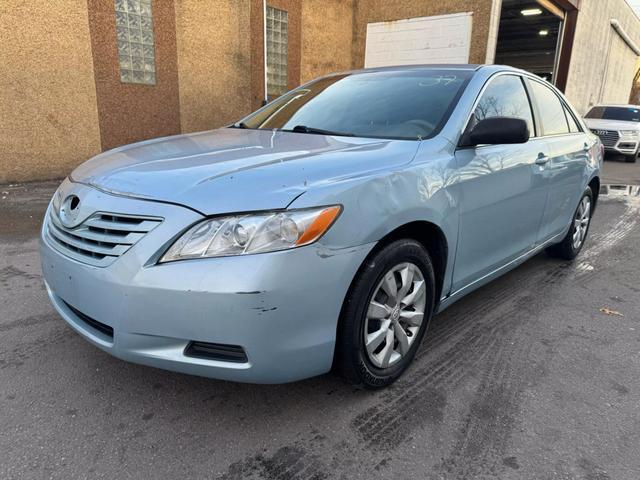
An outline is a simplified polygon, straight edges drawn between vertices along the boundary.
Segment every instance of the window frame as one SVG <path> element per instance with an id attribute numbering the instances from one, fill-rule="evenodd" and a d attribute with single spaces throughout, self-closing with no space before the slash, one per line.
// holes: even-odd
<path id="1" fill-rule="evenodd" d="M 285 78 L 284 90 L 279 93 L 269 92 L 268 72 L 265 71 L 266 81 L 266 94 L 268 99 L 271 100 L 278 98 L 289 91 L 289 22 L 289 12 L 290 11 L 267 4 L 266 9 L 265 22 L 268 20 L 269 10 L 274 12 L 278 11 L 281 16 L 282 13 L 286 14 L 286 21 L 287 37 L 285 46 L 286 50 L 285 56 L 286 62 L 285 70 L 284 74 Z M 265 68 L 268 69 L 269 57 L 268 53 L 269 47 L 269 30 L 267 25 L 265 23 L 265 53 L 267 56 L 265 59 Z M 272 84 L 272 88 L 277 86 Z"/>
<path id="2" fill-rule="evenodd" d="M 137 11 L 130 11 L 126 1 L 113 0 L 116 49 L 116 58 L 118 65 L 118 77 L 121 84 L 149 87 L 155 87 L 158 83 L 156 53 L 156 35 L 152 0 L 133 0 L 138 6 Z M 133 28 L 130 23 L 131 17 L 138 17 L 140 23 L 138 28 Z M 137 30 L 140 36 L 138 41 L 134 41 L 131 37 L 132 30 Z M 142 28 L 142 18 L 148 18 L 151 28 Z M 139 59 L 142 63 L 142 68 L 134 68 L 133 59 Z M 143 32 L 150 33 L 151 43 L 145 42 Z M 126 40 L 119 39 L 119 33 L 123 28 L 126 33 Z M 134 55 L 132 50 L 134 45 L 138 45 L 140 49 L 139 55 Z M 142 80 L 135 80 L 135 73 L 142 73 Z M 119 15 L 126 19 L 126 24 L 119 23 Z M 148 7 L 148 15 L 143 13 L 143 6 Z M 121 46 L 126 46 L 127 54 L 123 54 Z M 150 49 L 151 54 L 145 54 L 145 48 Z M 123 57 L 127 59 L 128 64 L 123 64 Z M 119 8 L 119 2 L 123 4 L 124 9 Z M 148 63 L 152 69 L 145 68 Z M 127 72 L 129 76 L 125 78 Z"/>
<path id="3" fill-rule="evenodd" d="M 537 101 L 532 91 L 529 94 L 535 111 L 535 115 L 537 124 L 536 128 L 542 133 L 538 138 L 555 137 L 570 135 L 575 135 L 584 133 L 583 125 L 577 118 L 574 111 L 563 98 L 557 92 L 554 86 L 542 80 L 526 74 L 525 79 L 525 84 L 528 90 L 532 90 L 531 83 L 535 82 L 552 92 L 554 96 L 558 99 L 563 110 L 565 121 L 567 125 L 567 132 L 565 133 L 545 134 Z M 578 132 L 571 132 L 571 130 L 567 116 L 567 112 L 570 114 L 578 128 Z"/>
<path id="4" fill-rule="evenodd" d="M 472 118 L 481 99 L 491 82 L 501 76 L 513 76 L 519 79 L 522 84 L 528 102 L 532 117 L 534 129 L 533 135 L 530 135 L 529 140 L 539 138 L 538 133 L 540 129 L 537 119 L 537 112 L 534 106 L 533 101 L 526 82 L 526 77 L 518 72 L 508 71 L 501 71 L 492 75 L 486 80 L 475 99 L 467 118 L 465 125 L 458 138 L 457 144 L 457 149 L 480 148 L 494 145 L 486 145 L 466 146 L 461 144 L 463 140 L 469 132 Z"/>

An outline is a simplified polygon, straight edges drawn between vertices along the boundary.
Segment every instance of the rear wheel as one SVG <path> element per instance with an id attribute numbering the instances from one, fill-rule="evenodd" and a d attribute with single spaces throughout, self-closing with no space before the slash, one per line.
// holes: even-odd
<path id="1" fill-rule="evenodd" d="M 427 251 L 421 244 L 411 239 L 404 239 L 388 244 L 368 258 L 356 277 L 344 305 L 337 342 L 337 365 L 344 377 L 352 383 L 370 388 L 382 388 L 396 380 L 410 364 L 425 333 L 433 312 L 435 284 L 433 267 Z"/>
<path id="2" fill-rule="evenodd" d="M 568 231 L 561 243 L 552 246 L 547 249 L 548 253 L 556 257 L 568 260 L 573 260 L 578 254 L 582 248 L 586 239 L 590 224 L 591 216 L 593 209 L 593 194 L 590 187 L 587 187 L 574 214 L 572 222 Z"/>

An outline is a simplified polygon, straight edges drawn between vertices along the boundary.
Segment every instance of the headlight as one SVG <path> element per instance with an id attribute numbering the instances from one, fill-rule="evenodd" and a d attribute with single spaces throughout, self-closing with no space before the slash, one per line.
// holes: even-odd
<path id="1" fill-rule="evenodd" d="M 341 210 L 341 206 L 330 206 L 317 208 L 227 216 L 208 219 L 198 223 L 184 233 L 167 251 L 160 259 L 160 263 L 184 259 L 240 255 L 246 254 L 284 250 L 310 244 L 319 239 L 334 222 Z"/>
<path id="2" fill-rule="evenodd" d="M 622 130 L 619 132 L 621 136 L 636 137 L 640 136 L 640 132 L 637 130 Z"/>

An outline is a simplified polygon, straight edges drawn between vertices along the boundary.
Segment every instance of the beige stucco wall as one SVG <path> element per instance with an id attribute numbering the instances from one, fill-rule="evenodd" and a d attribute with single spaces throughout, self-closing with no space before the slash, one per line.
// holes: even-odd
<path id="1" fill-rule="evenodd" d="M 637 57 L 610 25 L 611 19 L 617 20 L 636 45 L 640 45 L 640 21 L 624 0 L 583 0 L 580 5 L 566 90 L 566 95 L 582 115 L 593 105 L 599 103 L 628 103 Z"/>
<path id="2" fill-rule="evenodd" d="M 432 1 L 416 0 L 355 0 L 354 34 L 352 48 L 352 63 L 355 68 L 362 68 L 364 64 L 364 59 L 367 24 L 375 22 L 390 21 L 416 17 L 420 17 L 467 12 L 473 12 L 472 37 L 470 55 L 470 63 L 485 63 L 487 44 L 489 36 L 493 0 L 437 0 Z"/>
<path id="3" fill-rule="evenodd" d="M 65 176 L 78 164 L 100 151 L 100 138 L 86 0 L 56 0 L 55 8 L 48 2 L 33 0 L 1 0 L 0 8 L 0 183 L 25 180 L 32 180 Z"/>
<path id="4" fill-rule="evenodd" d="M 353 31 L 354 0 L 302 0 L 302 29 L 301 68 L 301 83 L 329 73 L 352 69 L 351 47 Z"/>
<path id="5" fill-rule="evenodd" d="M 175 0 L 180 114 L 182 132 L 190 132 L 211 129 L 235 121 L 250 112 L 251 66 L 250 43 L 251 36 L 250 23 L 250 0 L 216 0 L 214 9 L 210 2 L 199 0 Z"/>
<path id="6" fill-rule="evenodd" d="M 363 67 L 367 27 L 368 23 L 397 20 L 409 18 L 467 12 L 473 12 L 472 43 L 470 54 L 470 63 L 484 63 L 486 59 L 488 41 L 496 35 L 497 28 L 493 29 L 493 36 L 490 36 L 491 19 L 499 20 L 500 0 L 441 0 L 437 2 L 418 0 L 302 0 L 302 43 L 301 82 L 332 72 Z"/>

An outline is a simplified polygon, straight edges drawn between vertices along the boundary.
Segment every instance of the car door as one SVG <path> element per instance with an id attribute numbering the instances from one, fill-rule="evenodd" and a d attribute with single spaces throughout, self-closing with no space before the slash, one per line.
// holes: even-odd
<path id="1" fill-rule="evenodd" d="M 538 237 L 538 243 L 542 243 L 565 232 L 576 209 L 585 181 L 585 171 L 591 146 L 587 137 L 582 131 L 573 114 L 551 87 L 538 80 L 526 78 L 535 113 L 547 147 L 547 162 L 539 167 L 549 186 L 549 190 L 544 213 Z"/>
<path id="2" fill-rule="evenodd" d="M 547 146 L 545 141 L 537 136 L 530 101 L 521 76 L 514 74 L 499 74 L 488 81 L 480 95 L 467 127 L 482 119 L 497 116 L 515 117 L 524 119 L 528 123 L 531 138 L 525 144 L 493 145 L 482 145 L 457 149 L 455 154 L 459 177 L 456 187 L 459 200 L 459 234 L 452 288 L 454 292 L 486 276 L 534 247 L 544 210 L 548 187 L 537 161 L 547 156 Z"/>

